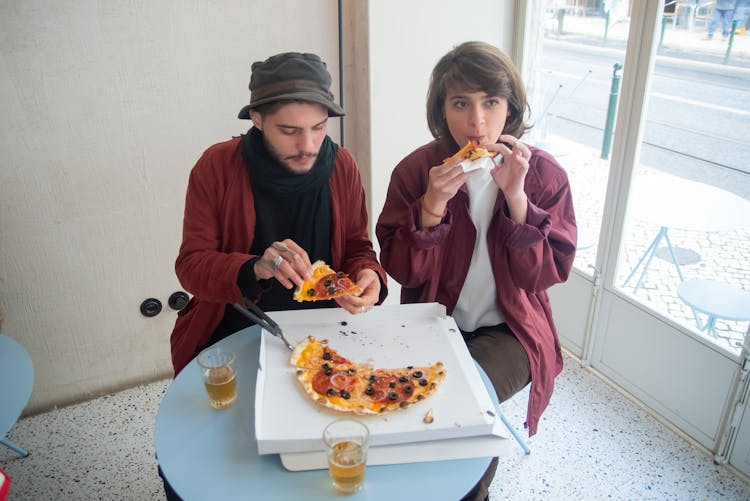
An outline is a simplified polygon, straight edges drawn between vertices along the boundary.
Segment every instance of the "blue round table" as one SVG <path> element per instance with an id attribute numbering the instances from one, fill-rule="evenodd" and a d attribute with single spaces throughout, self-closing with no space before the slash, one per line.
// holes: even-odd
<path id="1" fill-rule="evenodd" d="M 32 361 L 26 349 L 10 337 L 0 334 L 0 443 L 10 448 L 22 456 L 28 456 L 28 451 L 8 440 L 5 436 L 17 421 L 26 405 L 32 393 L 34 381 L 34 370 Z"/>
<path id="2" fill-rule="evenodd" d="M 234 406 L 218 412 L 209 405 L 195 359 L 185 367 L 168 387 L 157 412 L 154 436 L 156 453 L 164 475 L 178 494 L 185 500 L 222 499 L 326 500 L 343 499 L 333 491 L 327 470 L 291 472 L 283 467 L 278 454 L 261 455 L 257 453 L 254 425 L 254 403 L 260 344 L 260 327 L 252 326 L 226 338 L 218 343 L 237 354 L 238 399 Z M 460 499 L 477 483 L 489 465 L 491 457 L 367 467 L 364 489 L 346 499 L 355 500 L 412 499 Z"/>
<path id="3" fill-rule="evenodd" d="M 715 338 L 721 337 L 716 330 L 716 320 L 721 319 L 732 321 L 745 321 L 750 320 L 750 293 L 734 286 L 712 280 L 698 279 L 690 279 L 682 282 L 677 289 L 678 296 L 689 306 L 693 309 L 695 319 L 699 330 L 707 332 Z M 696 312 L 704 313 L 707 317 L 705 323 L 701 321 Z"/>

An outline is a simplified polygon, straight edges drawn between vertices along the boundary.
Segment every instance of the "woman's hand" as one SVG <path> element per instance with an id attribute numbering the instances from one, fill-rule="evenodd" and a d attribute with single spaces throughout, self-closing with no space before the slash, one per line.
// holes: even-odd
<path id="1" fill-rule="evenodd" d="M 307 252 L 291 239 L 286 239 L 280 242 L 275 242 L 265 250 L 261 258 L 253 266 L 254 272 L 257 279 L 265 279 L 276 278 L 285 288 L 290 289 L 295 286 L 300 286 L 304 280 L 312 277 L 312 267 Z"/>
<path id="2" fill-rule="evenodd" d="M 525 223 L 527 210 L 527 199 L 524 189 L 525 178 L 529 168 L 530 150 L 524 143 L 510 135 L 499 135 L 500 142 L 512 144 L 511 148 L 501 143 L 485 146 L 488 150 L 498 152 L 502 157 L 502 162 L 491 171 L 491 175 L 495 183 L 502 192 L 507 202 L 512 219 L 518 223 Z"/>
<path id="3" fill-rule="evenodd" d="M 370 310 L 377 302 L 379 298 L 381 287 L 379 276 L 374 270 L 366 268 L 358 272 L 356 285 L 362 288 L 363 292 L 358 296 L 351 295 L 339 297 L 334 299 L 342 308 L 353 314 L 362 313 Z"/>
<path id="4" fill-rule="evenodd" d="M 454 197 L 460 188 L 466 181 L 471 174 L 464 171 L 460 164 L 461 160 L 457 158 L 438 166 L 435 166 L 430 169 L 427 189 L 422 199 L 422 226 L 434 226 L 438 224 L 441 218 L 437 215 L 443 214 L 446 208 L 447 202 Z"/>

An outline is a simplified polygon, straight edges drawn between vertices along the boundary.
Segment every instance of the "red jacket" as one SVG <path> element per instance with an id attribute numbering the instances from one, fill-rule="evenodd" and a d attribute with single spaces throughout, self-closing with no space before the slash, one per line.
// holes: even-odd
<path id="1" fill-rule="evenodd" d="M 531 147 L 532 154 L 524 188 L 528 199 L 527 224 L 518 224 L 510 220 L 502 192 L 498 191 L 493 217 L 488 230 L 487 242 L 497 294 L 497 305 L 505 320 L 528 353 L 532 379 L 526 424 L 530 434 L 535 434 L 538 421 L 552 394 L 555 376 L 562 370 L 562 356 L 546 289 L 567 279 L 574 260 L 577 234 L 571 194 L 566 173 L 548 153 Z M 437 227 L 421 229 L 421 196 L 426 192 L 429 169 L 456 152 L 456 146 L 433 141 L 416 150 L 399 163 L 393 171 L 384 206 L 376 227 L 376 234 L 381 246 L 381 261 L 390 276 L 402 285 L 401 303 L 440 302 L 452 314 L 467 274 L 476 238 L 476 230 L 470 217 L 468 195 L 464 187 L 447 203 L 448 214 Z"/>
<path id="2" fill-rule="evenodd" d="M 248 252 L 252 245 L 255 225 L 254 199 L 247 170 L 241 156 L 241 138 L 234 138 L 208 148 L 191 171 L 187 190 L 183 227 L 183 239 L 175 266 L 177 275 L 183 287 L 193 295 L 187 306 L 179 312 L 170 340 L 173 365 L 176 374 L 195 356 L 198 349 L 206 343 L 221 320 L 227 303 L 241 303 L 243 298 L 236 281 L 240 267 L 252 257 Z M 332 206 L 331 267 L 354 276 L 362 269 L 369 268 L 377 271 L 385 285 L 386 274 L 378 262 L 368 235 L 368 220 L 364 190 L 355 160 L 349 151 L 339 147 L 333 172 L 329 182 Z M 385 294 L 385 288 L 381 293 L 381 301 Z"/>

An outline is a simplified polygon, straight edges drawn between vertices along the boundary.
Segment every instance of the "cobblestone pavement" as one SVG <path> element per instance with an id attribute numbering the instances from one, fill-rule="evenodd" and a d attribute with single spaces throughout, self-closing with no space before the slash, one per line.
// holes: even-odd
<path id="1" fill-rule="evenodd" d="M 621 292 L 699 334 L 692 309 L 679 298 L 676 291 L 681 281 L 665 247 L 661 247 L 652 261 L 640 288 L 633 294 L 633 289 L 639 273 L 635 275 L 627 287 L 623 287 L 625 280 L 658 233 L 659 225 L 633 219 L 626 220 L 623 236 L 623 247 L 614 285 Z M 711 232 L 669 229 L 669 238 L 678 255 L 684 279 L 711 279 L 750 291 L 750 224 L 741 230 Z M 558 160 L 568 173 L 573 193 L 579 229 L 579 248 L 574 266 L 590 275 L 596 259 L 596 250 L 602 218 L 609 165 L 609 161 L 600 159 L 600 152 L 551 135 L 551 143 L 556 145 Z M 720 338 L 715 342 L 738 353 L 748 327 L 748 322 L 731 322 L 719 320 L 716 326 Z M 637 166 L 636 176 L 656 175 L 653 167 Z"/>

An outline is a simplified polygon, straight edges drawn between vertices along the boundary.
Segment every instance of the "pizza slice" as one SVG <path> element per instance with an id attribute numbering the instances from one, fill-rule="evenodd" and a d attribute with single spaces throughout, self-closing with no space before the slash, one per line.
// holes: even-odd
<path id="1" fill-rule="evenodd" d="M 295 346 L 290 359 L 291 366 L 317 370 L 322 368 L 325 363 L 336 366 L 340 365 L 353 366 L 353 362 L 343 357 L 335 350 L 328 346 L 328 339 L 320 341 L 309 335 Z"/>
<path id="2" fill-rule="evenodd" d="M 491 169 L 496 165 L 492 159 L 497 153 L 491 152 L 484 148 L 475 140 L 470 140 L 464 147 L 451 157 L 444 159 L 444 163 L 457 158 L 461 160 L 460 164 L 465 173 L 482 168 Z"/>
<path id="3" fill-rule="evenodd" d="M 486 149 L 480 146 L 479 142 L 475 140 L 471 140 L 455 154 L 443 160 L 443 163 L 456 159 L 467 160 L 472 161 L 483 157 L 494 156 L 494 151 L 492 154 Z"/>
<path id="4" fill-rule="evenodd" d="M 446 372 L 444 364 L 440 362 L 424 367 L 407 367 L 395 369 L 375 369 L 361 366 L 340 355 L 328 346 L 328 340 L 319 341 L 310 335 L 295 347 L 290 360 L 291 365 L 297 367 L 296 375 L 303 388 L 313 401 L 333 410 L 358 414 L 378 414 L 405 408 L 426 398 L 437 391 L 445 376 Z"/>
<path id="5" fill-rule="evenodd" d="M 297 302 L 327 300 L 342 296 L 359 294 L 363 292 L 363 289 L 355 284 L 348 275 L 342 272 L 336 272 L 321 259 L 312 264 L 313 272 L 311 278 L 303 282 L 295 291 L 293 297 Z"/>

